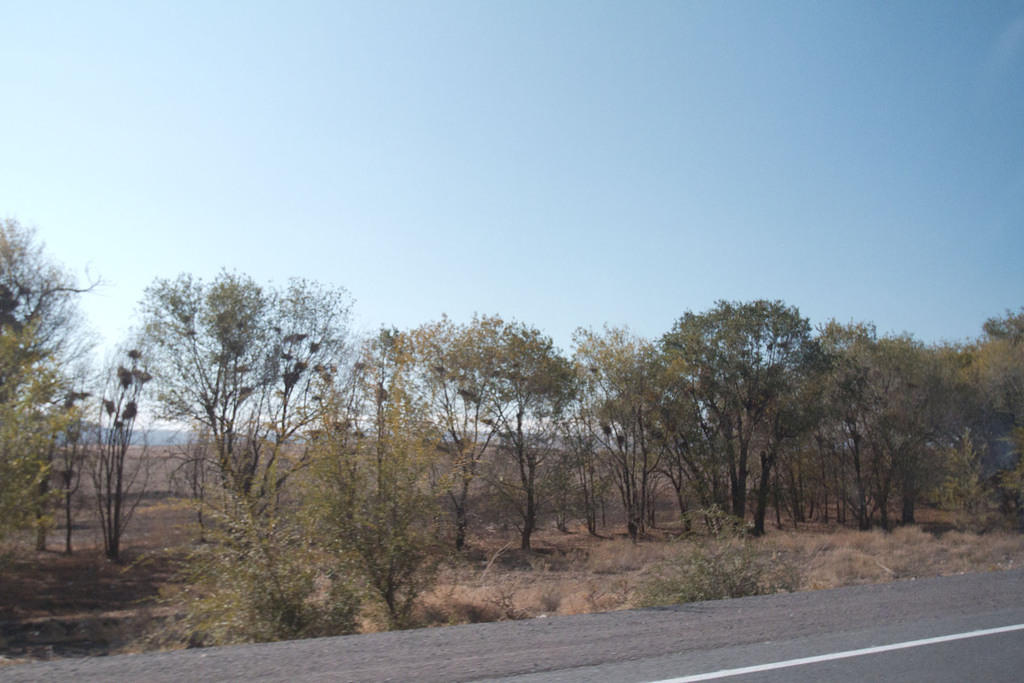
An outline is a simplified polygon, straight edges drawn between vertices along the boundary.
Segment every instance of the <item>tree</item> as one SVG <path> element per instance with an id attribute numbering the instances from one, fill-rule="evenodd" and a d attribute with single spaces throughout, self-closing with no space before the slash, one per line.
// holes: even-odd
<path id="1" fill-rule="evenodd" d="M 211 438 L 206 430 L 195 433 L 189 433 L 184 443 L 172 450 L 171 457 L 176 463 L 171 475 L 171 480 L 177 489 L 183 492 L 194 504 L 199 533 L 199 542 L 205 542 L 207 522 L 206 509 L 210 490 L 216 477 L 214 460 L 211 456 Z"/>
<path id="2" fill-rule="evenodd" d="M 759 454 L 760 466 L 753 531 L 754 535 L 759 536 L 765 533 L 765 519 L 769 494 L 773 487 L 776 493 L 776 516 L 780 515 L 780 504 L 777 484 L 773 485 L 773 474 L 781 460 L 793 465 L 800 452 L 803 438 L 811 433 L 821 417 L 815 401 L 817 386 L 820 381 L 824 364 L 816 344 L 809 339 L 803 339 L 795 357 L 780 366 L 780 376 L 776 378 L 778 395 L 768 405 L 765 433 Z M 800 517 L 800 508 L 798 504 L 793 504 L 794 522 Z M 798 500 L 796 481 L 794 481 L 793 500 Z M 791 470 L 793 480 L 799 479 Z"/>
<path id="3" fill-rule="evenodd" d="M 45 549 L 50 493 L 50 459 L 54 454 L 55 440 L 63 428 L 63 418 L 56 406 L 60 404 L 63 391 L 60 368 L 70 364 L 87 346 L 79 332 L 81 319 L 77 307 L 77 296 L 93 287 L 80 288 L 68 272 L 49 258 L 32 230 L 21 226 L 17 221 L 8 219 L 0 222 L 0 487 L 1 527 L 20 528 L 31 517 L 35 518 L 38 548 Z"/>
<path id="4" fill-rule="evenodd" d="M 999 488 L 1005 512 L 1017 514 L 1017 527 L 1024 532 L 1024 421 L 1024 333 L 1024 307 L 1017 312 L 1007 311 L 1004 316 L 990 319 L 984 325 L 985 334 L 971 350 L 970 381 L 979 398 L 979 413 L 974 432 L 983 444 L 989 459 L 988 469 L 1001 471 Z"/>
<path id="5" fill-rule="evenodd" d="M 944 447 L 941 441 L 958 428 L 949 421 L 952 380 L 946 376 L 939 351 L 927 348 L 907 335 L 877 338 L 873 326 L 861 324 L 841 325 L 832 321 L 823 328 L 819 337 L 830 364 L 824 381 L 823 415 L 815 437 L 821 454 L 832 464 L 836 492 L 854 512 L 859 529 L 869 529 L 877 512 L 883 527 L 888 529 L 890 509 L 894 496 L 900 495 L 902 523 L 913 523 L 915 503 L 921 492 L 938 483 L 942 471 L 937 456 Z"/>
<path id="6" fill-rule="evenodd" d="M 444 453 L 448 471 L 442 478 L 455 521 L 455 546 L 458 551 L 464 549 L 469 521 L 469 500 L 470 488 L 478 476 L 481 463 L 496 439 L 498 424 L 492 414 L 497 384 L 493 371 L 499 351 L 499 334 L 505 323 L 498 317 L 475 317 L 468 325 L 456 325 L 446 318 L 438 322 L 422 326 L 412 333 L 414 350 L 424 397 L 427 403 L 428 417 L 441 435 L 438 447 Z"/>
<path id="7" fill-rule="evenodd" d="M 659 470 L 672 486 L 675 491 L 680 514 L 686 524 L 690 521 L 688 499 L 695 495 L 700 508 L 705 510 L 718 509 L 724 510 L 728 507 L 729 477 L 721 451 L 720 440 L 710 416 L 704 409 L 697 391 L 697 374 L 674 354 L 666 357 L 663 391 L 659 404 L 658 426 L 662 453 Z"/>
<path id="8" fill-rule="evenodd" d="M 30 333 L 23 337 L 23 353 L 70 362 L 88 350 L 88 342 L 81 336 L 82 318 L 77 303 L 78 295 L 92 290 L 99 282 L 93 282 L 85 287 L 79 287 L 68 271 L 48 257 L 34 230 L 21 226 L 17 221 L 6 219 L 0 222 L 0 327 L 10 334 Z"/>
<path id="9" fill-rule="evenodd" d="M 317 423 L 322 411 L 324 389 L 345 359 L 350 299 L 346 292 L 303 280 L 292 280 L 284 290 L 261 287 L 247 276 L 223 272 L 209 285 L 185 273 L 173 281 L 159 279 L 147 289 L 143 303 L 147 337 L 152 345 L 162 418 L 192 423 L 198 432 L 209 433 L 221 485 L 232 492 L 235 498 L 265 510 L 292 472 L 308 464 L 308 449 L 302 435 Z"/>
<path id="10" fill-rule="evenodd" d="M 560 467 L 573 475 L 571 481 L 565 482 L 558 494 L 561 500 L 559 504 L 582 513 L 590 535 L 597 536 L 598 514 L 603 511 L 611 484 L 602 462 L 598 456 L 599 443 L 591 428 L 590 415 L 577 381 L 577 387 L 571 390 L 572 398 L 560 421 L 559 441 L 561 445 L 559 449 Z"/>
<path id="11" fill-rule="evenodd" d="M 145 452 L 131 463 L 129 456 L 144 387 L 153 378 L 141 363 L 142 355 L 136 348 L 126 352 L 128 366 L 120 364 L 112 373 L 100 404 L 95 443 L 88 461 L 103 539 L 105 557 L 119 562 L 123 534 L 144 492 Z"/>
<path id="12" fill-rule="evenodd" d="M 660 432 L 657 426 L 659 402 L 662 392 L 660 381 L 663 368 L 660 355 L 652 344 L 633 335 L 627 329 L 605 328 L 603 335 L 582 328 L 575 333 L 576 351 L 574 361 L 584 398 L 584 412 L 588 429 L 605 458 L 620 495 L 630 537 L 634 542 L 645 532 L 649 514 L 653 509 L 653 486 L 660 459 Z"/>
<path id="13" fill-rule="evenodd" d="M 870 358 L 877 340 L 874 326 L 867 324 L 844 325 L 832 321 L 824 326 L 819 337 L 830 363 L 825 396 L 826 415 L 817 432 L 816 439 L 824 467 L 831 467 L 837 497 L 837 516 L 841 522 L 846 505 L 852 509 L 861 531 L 871 527 L 871 499 L 873 470 L 867 440 L 867 429 L 871 419 L 870 406 Z M 840 499 L 844 507 L 838 507 Z"/>
<path id="14" fill-rule="evenodd" d="M 489 479 L 497 492 L 517 511 L 521 550 L 530 550 L 532 534 L 536 528 L 540 512 L 539 487 L 543 465 L 556 444 L 560 419 L 571 398 L 572 372 L 569 362 L 559 354 L 551 340 L 536 329 L 520 323 L 507 323 L 500 333 L 500 352 L 495 360 L 494 377 L 497 384 L 491 410 L 498 428 L 499 446 Z"/>
<path id="15" fill-rule="evenodd" d="M 32 343 L 23 341 L 30 331 L 23 329 L 17 334 L 6 328 L 0 332 L 0 539 L 8 532 L 22 528 L 37 520 L 37 512 L 41 507 L 40 490 L 50 473 L 46 456 L 61 426 L 45 408 L 59 387 L 55 370 L 35 353 L 26 353 L 26 347 Z"/>
<path id="16" fill-rule="evenodd" d="M 428 484 L 428 475 L 434 463 L 437 432 L 425 418 L 426 411 L 411 388 L 413 366 L 409 336 L 393 330 L 383 330 L 364 345 L 350 385 L 337 388 L 313 442 L 317 458 L 313 480 L 316 490 L 310 502 L 324 543 L 337 555 L 352 557 L 355 566 L 384 606 L 390 628 L 408 627 L 416 598 L 432 582 L 436 565 L 433 547 L 437 541 L 435 519 L 436 499 Z"/>
<path id="17" fill-rule="evenodd" d="M 900 524 L 915 523 L 915 505 L 921 493 L 937 485 L 941 477 L 940 452 L 943 448 L 943 433 L 947 416 L 945 405 L 950 394 L 949 378 L 945 377 L 936 351 L 907 336 L 882 338 L 877 348 L 876 375 L 885 409 L 871 431 L 871 437 L 891 468 L 900 499 Z"/>
<path id="18" fill-rule="evenodd" d="M 747 303 L 718 302 L 712 310 L 702 314 L 686 313 L 662 339 L 663 346 L 670 356 L 678 356 L 685 367 L 696 373 L 693 391 L 702 413 L 713 427 L 723 446 L 728 470 L 733 515 L 745 519 L 751 449 L 764 427 L 771 408 L 787 390 L 792 367 L 801 362 L 810 339 L 810 326 L 795 307 L 788 307 L 781 301 L 759 300 Z"/>
<path id="19" fill-rule="evenodd" d="M 92 396 L 88 391 L 72 389 L 67 391 L 62 408 L 65 412 L 63 431 L 57 435 L 54 447 L 57 452 L 56 457 L 51 458 L 60 487 L 61 503 L 64 515 L 65 535 L 65 555 L 71 555 L 73 550 L 72 539 L 75 497 L 79 489 L 83 470 L 87 463 L 89 431 L 82 402 Z"/>

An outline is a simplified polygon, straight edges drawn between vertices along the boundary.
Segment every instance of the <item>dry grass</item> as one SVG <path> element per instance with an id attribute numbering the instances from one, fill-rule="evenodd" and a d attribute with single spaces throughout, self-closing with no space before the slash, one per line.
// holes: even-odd
<path id="1" fill-rule="evenodd" d="M 516 553 L 488 544 L 477 553 L 477 561 L 456 562 L 443 572 L 437 585 L 424 599 L 422 620 L 425 625 L 463 623 L 597 612 L 631 608 L 641 605 L 641 590 L 657 571 L 675 557 L 684 557 L 705 540 L 631 542 L 626 538 L 596 539 L 582 535 L 558 535 L 541 533 L 546 553 L 535 557 L 532 563 L 517 557 L 503 561 L 503 556 Z M 879 530 L 867 532 L 845 529 L 787 532 L 777 531 L 751 541 L 756 551 L 771 561 L 796 569 L 795 580 L 799 590 L 815 590 L 917 577 L 1009 569 L 1024 565 L 1024 536 L 1008 532 L 991 532 L 983 535 L 954 531 L 936 535 L 911 526 L 887 533 Z"/>
<path id="2" fill-rule="evenodd" d="M 982 535 L 953 531 L 937 536 L 915 527 L 904 527 L 889 533 L 880 531 L 860 532 L 842 529 L 828 534 L 779 534 L 765 543 L 777 543 L 801 559 L 804 569 L 801 586 L 805 589 L 829 588 L 862 583 L 873 583 L 912 577 L 947 575 L 967 572 L 1008 569 L 1019 566 L 1024 562 L 1024 537 L 1006 532 L 994 532 Z"/>
<path id="3" fill-rule="evenodd" d="M 535 535 L 533 552 L 518 551 L 510 534 L 495 530 L 472 536 L 470 549 L 445 563 L 432 590 L 421 597 L 418 618 L 423 626 L 519 619 L 617 610 L 640 606 L 646 586 L 667 567 L 697 553 L 708 541 L 700 536 L 677 541 L 657 536 L 634 545 L 627 537 L 595 538 L 580 530 L 569 535 L 547 528 Z M 19 552 L 20 559 L 3 578 L 10 591 L 0 591 L 0 612 L 7 620 L 47 620 L 96 619 L 114 609 L 129 610 L 121 636 L 103 634 L 110 647 L 94 649 L 90 654 L 168 647 L 166 641 L 138 635 L 140 623 L 159 610 L 164 620 L 174 618 L 175 606 L 160 601 L 159 596 L 174 596 L 173 560 L 197 538 L 194 518 L 187 502 L 165 495 L 150 496 L 142 505 L 128 532 L 129 559 L 144 558 L 122 567 L 111 566 L 101 558 L 92 524 L 86 519 L 76 535 L 77 554 L 69 559 L 55 553 L 59 532 L 52 535 L 52 551 L 44 553 Z M 1024 535 L 1007 532 L 972 533 L 953 531 L 935 535 L 914 527 L 865 532 L 834 528 L 807 528 L 798 532 L 770 530 L 766 537 L 748 540 L 758 556 L 781 567 L 796 567 L 795 585 L 803 591 L 916 577 L 1008 569 L 1024 565 Z M 31 643 L 14 650 L 15 637 L 0 634 L 0 655 L 33 656 Z M 380 626 L 370 614 L 364 629 L 375 630 Z M 56 648 L 56 655 L 82 652 Z"/>

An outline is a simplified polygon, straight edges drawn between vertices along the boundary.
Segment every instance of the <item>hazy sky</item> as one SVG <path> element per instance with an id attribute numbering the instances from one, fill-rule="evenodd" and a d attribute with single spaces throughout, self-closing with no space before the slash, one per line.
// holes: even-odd
<path id="1" fill-rule="evenodd" d="M 91 323 L 112 343 L 124 332 L 147 283 L 185 271 L 210 279 L 223 267 L 280 283 L 297 275 L 348 288 L 360 328 L 415 326 L 446 314 L 462 322 L 478 311 L 534 323 L 567 349 L 575 327 L 628 324 L 636 333 L 656 338 L 686 310 L 703 311 L 720 299 L 782 298 L 817 324 L 831 318 L 874 321 L 881 332 L 906 330 L 928 342 L 976 336 L 984 319 L 1024 304 L 1024 2 L 679 2 L 300 2 L 69 2 L 0 0 L 0 215 L 37 227 L 52 254 L 80 275 L 87 270 L 111 283 L 84 301 Z"/>

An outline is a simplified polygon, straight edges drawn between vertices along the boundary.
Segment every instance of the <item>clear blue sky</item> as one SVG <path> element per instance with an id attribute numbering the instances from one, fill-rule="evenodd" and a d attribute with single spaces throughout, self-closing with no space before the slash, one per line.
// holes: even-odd
<path id="1" fill-rule="evenodd" d="M 539 2 L 68 2 L 0 0 L 0 215 L 37 227 L 52 254 L 81 275 L 86 267 L 112 284 L 85 301 L 92 324 L 112 343 L 131 322 L 135 304 L 152 279 L 188 271 L 209 279 L 224 267 L 276 282 L 300 275 L 348 288 L 360 327 L 414 326 L 446 314 L 461 321 L 480 311 L 535 324 L 567 349 L 574 327 L 626 324 L 642 336 L 660 336 L 685 310 L 706 310 L 718 299 L 782 298 L 817 323 L 830 319 L 875 321 L 880 331 L 909 331 L 926 342 L 976 337 L 985 318 L 1024 304 L 1024 2 Z"/>

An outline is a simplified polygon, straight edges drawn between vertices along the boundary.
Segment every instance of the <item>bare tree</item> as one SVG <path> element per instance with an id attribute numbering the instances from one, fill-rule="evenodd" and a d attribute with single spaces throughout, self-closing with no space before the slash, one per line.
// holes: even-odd
<path id="1" fill-rule="evenodd" d="M 134 349 L 127 352 L 128 366 L 118 364 L 100 404 L 100 412 L 95 442 L 89 461 L 89 465 L 103 538 L 105 556 L 119 562 L 122 536 L 144 492 L 146 482 L 144 474 L 145 445 L 141 456 L 129 463 L 129 450 L 132 446 L 143 388 L 152 378 L 140 362 L 142 358 L 141 352 Z"/>
<path id="2" fill-rule="evenodd" d="M 215 479 L 215 465 L 211 451 L 211 440 L 208 430 L 202 429 L 197 432 L 190 432 L 185 443 L 172 451 L 171 458 L 177 463 L 170 475 L 177 494 L 187 496 L 195 503 L 201 543 L 206 540 L 206 507 L 210 484 Z"/>
<path id="3" fill-rule="evenodd" d="M 75 501 L 81 482 L 82 471 L 86 464 L 88 429 L 80 403 L 91 396 L 89 392 L 70 390 L 66 395 L 63 406 L 66 421 L 64 428 L 55 441 L 56 456 L 51 459 L 55 477 L 60 487 L 61 503 L 65 528 L 65 554 L 71 555 L 73 551 L 72 540 Z"/>
<path id="4" fill-rule="evenodd" d="M 264 510 L 270 505 L 291 473 L 309 463 L 304 435 L 322 414 L 324 389 L 346 357 L 349 302 L 347 293 L 302 280 L 292 280 L 285 289 L 264 288 L 247 276 L 224 272 L 210 284 L 184 274 L 174 281 L 158 280 L 147 290 L 143 304 L 147 337 L 152 343 L 159 390 L 160 416 L 170 420 L 187 421 L 208 434 L 221 485 L 238 499 Z"/>

